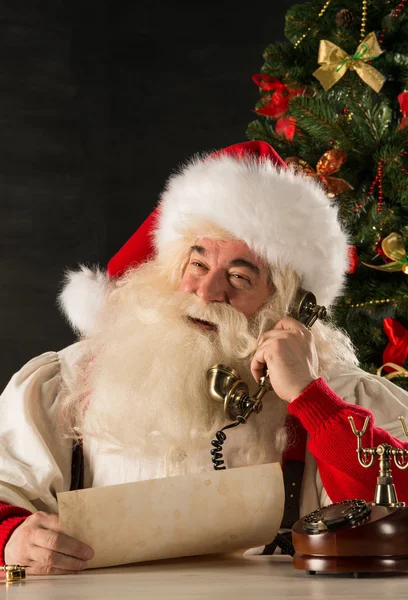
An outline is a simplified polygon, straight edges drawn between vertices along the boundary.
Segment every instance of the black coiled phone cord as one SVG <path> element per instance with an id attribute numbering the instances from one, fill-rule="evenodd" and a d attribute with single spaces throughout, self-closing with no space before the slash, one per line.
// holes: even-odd
<path id="1" fill-rule="evenodd" d="M 209 451 L 211 453 L 214 470 L 226 470 L 222 453 L 222 448 L 226 438 L 225 430 L 233 428 L 247 421 L 238 415 L 237 421 L 225 426 L 215 434 L 216 438 L 210 442 L 215 447 Z M 272 543 L 267 546 L 272 549 L 275 545 L 281 548 L 283 554 L 294 556 L 295 552 L 293 544 L 281 534 L 278 533 Z"/>
<path id="2" fill-rule="evenodd" d="M 245 423 L 245 421 L 242 417 L 238 416 L 238 420 L 224 427 L 216 433 L 216 439 L 212 440 L 211 443 L 214 447 L 210 452 L 212 456 L 212 460 L 214 468 L 214 470 L 226 470 L 222 454 L 222 448 L 223 444 L 226 439 L 226 434 L 223 432 L 226 430 L 237 426 L 242 423 Z"/>

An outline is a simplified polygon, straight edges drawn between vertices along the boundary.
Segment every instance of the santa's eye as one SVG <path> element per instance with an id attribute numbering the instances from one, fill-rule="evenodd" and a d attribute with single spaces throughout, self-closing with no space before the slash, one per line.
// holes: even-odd
<path id="1" fill-rule="evenodd" d="M 231 273 L 230 272 L 229 277 L 231 284 L 235 287 L 243 288 L 244 287 L 246 288 L 251 286 L 251 280 L 246 276 L 242 274 L 238 273 Z"/>

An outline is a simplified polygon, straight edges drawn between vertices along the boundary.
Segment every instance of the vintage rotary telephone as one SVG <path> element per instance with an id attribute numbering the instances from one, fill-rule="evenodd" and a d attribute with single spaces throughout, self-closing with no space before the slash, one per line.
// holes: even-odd
<path id="1" fill-rule="evenodd" d="M 364 468 L 371 468 L 377 456 L 379 460 L 379 471 L 373 502 L 368 503 L 363 500 L 347 500 L 329 505 L 313 512 L 298 520 L 292 528 L 292 539 L 295 550 L 293 565 L 296 569 L 305 570 L 310 574 L 321 573 L 351 573 L 357 576 L 361 573 L 389 573 L 408 572 L 408 509 L 403 502 L 398 502 L 391 471 L 392 460 L 397 468 L 405 471 L 408 467 L 408 450 L 393 447 L 387 444 L 381 444 L 376 447 L 362 448 L 362 437 L 367 428 L 370 416 L 367 416 L 362 431 L 357 431 L 352 416 L 349 419 L 352 429 L 357 438 L 357 450 L 359 463 Z M 408 431 L 403 417 L 399 417 L 404 434 L 408 436 Z"/>
<path id="2" fill-rule="evenodd" d="M 262 399 L 268 391 L 272 390 L 267 371 L 259 382 L 259 386 L 252 397 L 249 393 L 248 384 L 242 380 L 237 372 L 232 368 L 222 364 L 216 364 L 207 371 L 207 377 L 210 396 L 214 401 L 224 403 L 224 412 L 227 419 L 233 422 L 216 433 L 216 439 L 211 442 L 214 447 L 211 451 L 213 465 L 215 470 L 221 470 L 226 469 L 222 455 L 222 446 L 226 438 L 225 430 L 244 424 L 252 413 L 259 413 L 262 409 Z M 294 317 L 310 329 L 317 319 L 325 318 L 327 314 L 326 307 L 317 305 L 316 298 L 313 293 L 300 289 L 295 299 L 294 309 L 291 313 Z"/>

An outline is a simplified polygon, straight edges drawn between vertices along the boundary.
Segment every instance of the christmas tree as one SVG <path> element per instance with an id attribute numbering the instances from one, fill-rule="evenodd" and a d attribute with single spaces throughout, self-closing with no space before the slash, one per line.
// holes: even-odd
<path id="1" fill-rule="evenodd" d="M 318 180 L 338 207 L 340 217 L 350 235 L 350 269 L 344 295 L 336 304 L 333 315 L 335 322 L 348 332 L 356 347 L 361 366 L 369 372 L 379 373 L 408 390 L 408 85 L 408 0 L 397 2 L 389 0 L 311 0 L 302 4 L 293 5 L 286 14 L 285 35 L 287 42 L 270 44 L 264 51 L 262 71 L 252 77 L 261 94 L 254 109 L 258 117 L 248 125 L 247 138 L 268 141 L 293 169 Z"/>

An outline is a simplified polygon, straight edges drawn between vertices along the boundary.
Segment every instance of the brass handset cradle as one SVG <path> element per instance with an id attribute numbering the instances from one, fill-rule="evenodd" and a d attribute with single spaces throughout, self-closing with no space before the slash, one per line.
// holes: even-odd
<path id="1" fill-rule="evenodd" d="M 267 392 L 272 390 L 267 371 L 264 376 L 260 378 L 258 390 L 251 397 L 248 384 L 242 380 L 237 372 L 230 367 L 220 364 L 216 364 L 207 371 L 207 377 L 210 395 L 213 400 L 224 403 L 224 413 L 228 420 L 235 421 L 239 419 L 239 423 L 244 423 L 253 412 L 258 413 L 262 410 L 262 399 Z M 300 289 L 296 297 L 294 309 L 292 315 L 310 329 L 317 319 L 322 319 L 326 317 L 327 313 L 326 307 L 317 305 L 316 298 L 313 293 Z"/>
<path id="2" fill-rule="evenodd" d="M 370 419 L 370 414 L 366 418 L 361 431 L 357 430 L 354 423 L 353 417 L 348 417 L 353 432 L 357 437 L 357 452 L 360 465 L 366 468 L 371 468 L 377 455 L 379 459 L 379 473 L 373 501 L 371 505 L 376 506 L 399 507 L 404 507 L 406 503 L 398 501 L 391 471 L 392 458 L 396 466 L 401 470 L 406 470 L 408 467 L 408 451 L 404 449 L 393 447 L 388 444 L 381 444 L 376 447 L 362 448 L 362 437 L 366 430 Z M 404 420 L 402 416 L 399 417 L 404 434 L 408 436 L 408 431 Z"/>

